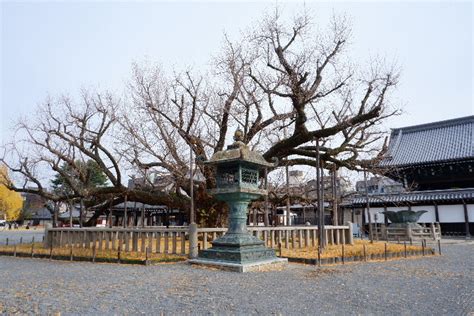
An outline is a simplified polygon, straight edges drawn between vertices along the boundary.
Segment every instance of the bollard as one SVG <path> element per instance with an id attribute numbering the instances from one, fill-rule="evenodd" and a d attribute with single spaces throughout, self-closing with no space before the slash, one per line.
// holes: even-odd
<path id="1" fill-rule="evenodd" d="M 425 247 L 424 240 L 422 240 L 421 244 L 422 242 L 422 256 L 425 256 Z"/>
<path id="2" fill-rule="evenodd" d="M 384 258 L 386 262 L 387 260 L 387 243 L 385 243 L 384 246 Z"/>
<path id="3" fill-rule="evenodd" d="M 404 257 L 407 258 L 407 245 L 405 240 L 404 243 Z"/>
<path id="4" fill-rule="evenodd" d="M 31 256 L 33 259 L 34 255 L 34 243 L 32 243 L 31 246 Z"/>
<path id="5" fill-rule="evenodd" d="M 71 247 L 70 250 L 70 261 L 73 261 L 73 247 Z"/>
<path id="6" fill-rule="evenodd" d="M 9 244 L 9 238 L 6 238 L 6 246 L 10 245 Z"/>
<path id="7" fill-rule="evenodd" d="M 439 255 L 442 255 L 441 248 L 441 244 L 439 238 L 438 241 L 438 247 Z"/>
<path id="8" fill-rule="evenodd" d="M 279 257 L 282 257 L 282 245 L 280 241 L 278 246 L 279 248 Z"/>
<path id="9" fill-rule="evenodd" d="M 367 262 L 366 247 L 365 243 L 364 245 L 363 243 L 363 253 L 364 261 Z"/>
<path id="10" fill-rule="evenodd" d="M 22 244 L 22 241 L 23 237 L 20 237 L 20 242 L 18 243 Z"/>
<path id="11" fill-rule="evenodd" d="M 49 259 L 52 260 L 52 258 L 53 246 L 51 242 L 50 249 Z"/>
<path id="12" fill-rule="evenodd" d="M 148 264 L 149 258 L 149 249 L 150 248 L 146 247 L 145 252 L 146 257 L 145 258 L 145 264 Z"/>
<path id="13" fill-rule="evenodd" d="M 189 257 L 192 259 L 197 258 L 199 253 L 198 252 L 198 241 L 197 224 L 192 222 L 189 226 Z"/>

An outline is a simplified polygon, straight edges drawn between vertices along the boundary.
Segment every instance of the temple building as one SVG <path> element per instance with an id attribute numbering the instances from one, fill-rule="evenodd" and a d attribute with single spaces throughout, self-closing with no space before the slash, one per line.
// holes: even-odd
<path id="1" fill-rule="evenodd" d="M 464 235 L 469 238 L 474 231 L 474 116 L 460 118 L 426 124 L 394 129 L 392 130 L 388 149 L 383 159 L 378 166 L 386 176 L 403 184 L 405 192 L 383 193 L 369 193 L 368 201 L 364 195 L 358 195 L 345 202 L 343 206 L 346 210 L 351 212 L 353 221 L 366 225 L 369 221 L 368 215 L 372 223 L 388 224 L 381 212 L 385 210 L 395 211 L 408 209 L 415 210 L 426 210 L 418 222 L 428 224 L 434 222 L 440 222 L 443 235 L 450 234 Z M 367 203 L 369 210 L 367 213 Z"/>

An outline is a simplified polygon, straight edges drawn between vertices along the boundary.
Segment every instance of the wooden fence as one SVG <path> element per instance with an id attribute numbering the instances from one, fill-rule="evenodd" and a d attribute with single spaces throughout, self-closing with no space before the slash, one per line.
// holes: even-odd
<path id="1" fill-rule="evenodd" d="M 416 228 L 409 226 L 405 228 L 393 227 L 382 225 L 373 226 L 374 239 L 379 240 L 383 240 L 392 241 L 396 240 L 405 241 L 427 240 L 431 239 L 436 241 L 441 239 L 441 228 L 439 223 L 432 223 L 428 225 L 424 224 L 421 228 Z"/>
<path id="2" fill-rule="evenodd" d="M 50 228 L 45 230 L 44 247 L 51 247 L 95 248 L 99 250 L 115 250 L 141 252 L 149 251 L 153 253 L 180 254 L 184 255 L 188 253 L 188 227 L 173 227 L 169 228 L 161 227 L 135 228 L 97 228 Z M 302 248 L 310 246 L 317 246 L 318 232 L 318 226 L 293 226 L 271 227 L 255 227 L 249 226 L 248 230 L 255 236 L 263 240 L 268 247 L 277 248 L 280 243 L 285 248 Z M 325 226 L 325 237 L 328 244 L 353 244 L 352 227 L 348 226 Z M 228 228 L 197 228 L 199 248 L 206 249 L 211 246 L 210 242 L 224 234 Z"/>

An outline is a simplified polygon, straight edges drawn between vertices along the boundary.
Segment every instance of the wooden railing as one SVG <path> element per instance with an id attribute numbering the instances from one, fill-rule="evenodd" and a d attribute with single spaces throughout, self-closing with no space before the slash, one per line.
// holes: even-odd
<path id="1" fill-rule="evenodd" d="M 271 227 L 249 226 L 248 229 L 253 235 L 263 240 L 267 247 L 276 248 L 280 245 L 284 248 L 300 248 L 317 246 L 318 234 L 318 226 L 287 226 Z M 352 228 L 350 224 L 347 226 L 325 226 L 325 239 L 327 244 L 353 244 Z M 225 233 L 228 230 L 225 228 L 198 228 L 198 238 L 200 249 L 208 249 L 209 243 Z"/>
<path id="2" fill-rule="evenodd" d="M 188 227 L 173 227 L 121 228 L 95 228 L 46 228 L 44 241 L 46 247 L 53 247 L 94 248 L 98 250 L 119 250 L 129 252 L 144 252 L 148 249 L 151 253 L 180 254 L 184 255 L 188 253 Z M 300 248 L 316 246 L 318 237 L 318 226 L 310 226 L 253 227 L 249 225 L 248 230 L 255 236 L 263 240 L 268 247 L 277 248 L 281 242 L 281 247 L 290 248 Z M 351 224 L 347 226 L 325 226 L 325 238 L 328 244 L 353 244 Z M 228 228 L 197 228 L 199 248 L 204 249 L 209 248 L 211 242 L 225 233 Z"/>
<path id="3" fill-rule="evenodd" d="M 427 225 L 425 224 L 420 228 L 414 228 L 410 226 L 405 228 L 393 227 L 383 225 L 373 226 L 374 239 L 396 241 L 394 240 L 407 241 L 411 241 L 425 239 L 437 240 L 441 239 L 441 229 L 439 223 L 432 223 Z"/>

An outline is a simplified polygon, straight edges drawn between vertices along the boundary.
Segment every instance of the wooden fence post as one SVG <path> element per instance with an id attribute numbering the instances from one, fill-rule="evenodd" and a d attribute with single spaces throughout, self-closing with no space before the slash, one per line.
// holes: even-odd
<path id="1" fill-rule="evenodd" d="M 181 238 L 181 254 L 184 255 L 186 251 L 186 243 L 185 232 L 181 232 L 180 234 Z"/>
<path id="2" fill-rule="evenodd" d="M 31 256 L 33 259 L 34 255 L 34 237 L 33 237 L 31 245 Z"/>
<path id="3" fill-rule="evenodd" d="M 150 248 L 146 247 L 145 252 L 146 257 L 145 260 L 145 261 L 146 266 L 149 262 L 149 249 Z"/>
<path id="4" fill-rule="evenodd" d="M 120 265 L 121 261 L 121 251 L 122 247 L 119 243 L 117 255 L 117 261 Z"/>
<path id="5" fill-rule="evenodd" d="M 320 243 L 318 243 L 317 253 L 318 259 L 318 267 L 321 267 L 321 250 Z"/>
<path id="6" fill-rule="evenodd" d="M 345 246 L 343 242 L 342 245 L 342 264 L 345 264 Z"/>
<path id="7" fill-rule="evenodd" d="M 94 242 L 92 246 L 92 262 L 95 263 L 96 255 L 96 248 L 95 239 Z"/>

